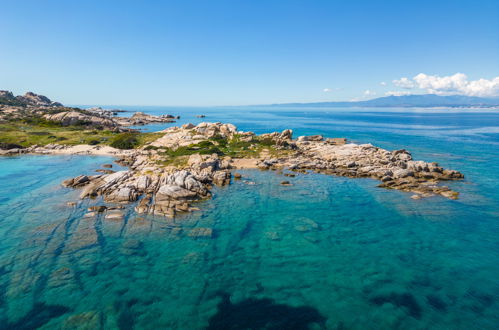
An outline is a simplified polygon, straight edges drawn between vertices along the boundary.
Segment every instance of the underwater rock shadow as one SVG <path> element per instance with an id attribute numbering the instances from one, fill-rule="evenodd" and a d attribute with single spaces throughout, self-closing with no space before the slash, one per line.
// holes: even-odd
<path id="1" fill-rule="evenodd" d="M 19 320 L 13 323 L 10 323 L 6 320 L 0 320 L 4 327 L 0 326 L 0 329 L 6 329 L 27 330 L 36 329 L 42 326 L 51 320 L 51 319 L 59 317 L 64 314 L 70 312 L 70 308 L 60 305 L 48 305 L 42 302 L 39 302 L 34 304 L 31 310 Z"/>
<path id="2" fill-rule="evenodd" d="M 326 318 L 319 313 L 317 309 L 307 306 L 294 307 L 288 305 L 275 303 L 274 300 L 266 298 L 260 299 L 254 298 L 250 298 L 234 304 L 230 300 L 230 295 L 226 293 L 221 293 L 222 301 L 217 305 L 218 310 L 216 314 L 211 317 L 209 321 L 208 330 L 224 329 L 308 329 L 311 324 L 318 324 L 320 328 L 325 329 Z"/>
<path id="3" fill-rule="evenodd" d="M 370 299 L 371 302 L 375 304 L 380 306 L 386 303 L 390 303 L 396 306 L 400 307 L 404 307 L 407 311 L 409 315 L 417 319 L 420 319 L 422 315 L 422 308 L 417 301 L 413 295 L 409 293 L 397 293 L 393 292 L 387 295 L 379 295 L 375 297 Z"/>

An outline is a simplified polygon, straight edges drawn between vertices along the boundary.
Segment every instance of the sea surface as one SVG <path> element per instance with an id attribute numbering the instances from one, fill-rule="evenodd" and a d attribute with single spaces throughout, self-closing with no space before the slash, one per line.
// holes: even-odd
<path id="1" fill-rule="evenodd" d="M 263 133 L 292 128 L 295 135 L 322 134 L 327 137 L 345 137 L 356 143 L 370 143 L 391 150 L 405 148 L 417 159 L 432 161 L 464 173 L 466 180 L 448 183 L 461 194 L 458 201 L 438 197 L 412 201 L 408 193 L 377 188 L 377 181 L 310 174 L 287 178 L 294 185 L 281 187 L 282 174 L 255 170 L 238 171 L 244 176 L 227 187 L 213 189 L 214 198 L 198 204 L 200 211 L 173 219 L 135 215 L 131 204 L 123 221 L 84 217 L 87 207 L 101 204 L 100 200 L 78 200 L 79 191 L 61 187 L 60 181 L 83 173 L 91 174 L 103 164 L 112 162 L 113 158 L 82 156 L 24 156 L 0 158 L 0 329 L 312 329 L 498 329 L 499 319 L 499 111 L 476 109 L 331 109 L 254 107 L 172 108 L 158 107 L 127 107 L 151 113 L 181 115 L 178 123 L 140 127 L 147 132 L 189 122 L 216 121 L 235 123 L 239 129 Z M 194 228 L 212 228 L 213 238 L 192 237 Z M 76 200 L 76 207 L 66 204 Z"/>

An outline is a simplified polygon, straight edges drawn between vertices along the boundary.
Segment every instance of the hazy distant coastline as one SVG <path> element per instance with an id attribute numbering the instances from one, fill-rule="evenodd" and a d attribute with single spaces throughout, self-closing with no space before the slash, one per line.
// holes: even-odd
<path id="1" fill-rule="evenodd" d="M 442 96 L 433 94 L 423 94 L 421 95 L 414 95 L 392 96 L 382 97 L 369 100 L 361 101 L 327 102 L 295 103 L 290 103 L 272 104 L 269 106 L 282 107 L 280 106 L 291 107 L 415 107 L 438 108 L 446 107 L 457 108 L 499 108 L 499 98 L 490 98 L 476 97 L 457 95 Z"/>

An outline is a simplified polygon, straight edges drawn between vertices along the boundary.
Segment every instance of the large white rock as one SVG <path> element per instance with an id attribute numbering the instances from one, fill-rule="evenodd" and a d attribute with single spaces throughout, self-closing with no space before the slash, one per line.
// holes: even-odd
<path id="1" fill-rule="evenodd" d="M 164 185 L 159 188 L 156 194 L 156 201 L 161 201 L 175 199 L 190 199 L 196 196 L 198 194 L 197 193 L 186 189 L 176 185 L 166 184 L 168 185 Z"/>

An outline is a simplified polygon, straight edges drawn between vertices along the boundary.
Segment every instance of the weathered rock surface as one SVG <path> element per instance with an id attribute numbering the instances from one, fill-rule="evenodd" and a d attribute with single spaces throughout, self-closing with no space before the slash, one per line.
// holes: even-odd
<path id="1" fill-rule="evenodd" d="M 145 112 L 136 112 L 130 117 L 118 117 L 114 119 L 121 125 L 123 126 L 142 125 L 152 123 L 171 123 L 175 122 L 175 119 L 180 118 L 170 115 L 164 115 L 156 116 L 144 113 Z"/>
<path id="2" fill-rule="evenodd" d="M 105 201 L 109 203 L 125 203 L 139 201 L 135 208 L 136 212 L 172 216 L 179 212 L 187 212 L 192 210 L 191 206 L 192 202 L 210 197 L 210 189 L 212 185 L 225 185 L 230 183 L 231 174 L 228 169 L 229 161 L 225 159 L 221 159 L 216 155 L 193 155 L 189 158 L 188 167 L 182 169 L 169 167 L 163 168 L 152 163 L 148 157 L 138 153 L 122 160 L 131 168 L 127 171 L 119 171 L 114 173 L 91 176 L 80 176 L 66 180 L 62 184 L 66 187 L 82 188 L 80 198 L 103 196 Z M 109 211 L 105 218 L 109 218 Z"/>
<path id="3" fill-rule="evenodd" d="M 17 99 L 22 101 L 26 103 L 26 104 L 40 106 L 56 106 L 54 107 L 62 106 L 62 104 L 58 102 L 54 102 L 49 99 L 48 97 L 41 95 L 36 94 L 32 92 L 28 92 L 24 94 L 26 95 L 16 97 Z"/>
<path id="4" fill-rule="evenodd" d="M 118 123 L 113 120 L 113 119 L 102 117 L 95 115 L 91 115 L 76 111 L 67 111 L 54 114 L 48 114 L 43 116 L 48 120 L 59 122 L 64 126 L 77 125 L 82 124 L 86 124 L 94 126 L 100 126 L 110 128 L 119 127 Z"/>
<path id="5" fill-rule="evenodd" d="M 8 104 L 13 104 L 27 106 L 35 106 L 58 107 L 62 107 L 62 104 L 58 102 L 54 102 L 45 96 L 36 94 L 32 92 L 28 92 L 21 96 L 14 96 L 12 92 L 4 90 L 0 90 L 0 102 Z"/>
<path id="6" fill-rule="evenodd" d="M 441 181 L 463 179 L 463 175 L 457 171 L 444 169 L 436 163 L 429 163 L 421 161 L 414 161 L 410 153 L 405 150 L 388 151 L 369 144 L 342 144 L 340 140 L 333 143 L 329 140 L 324 141 L 316 135 L 312 137 L 300 137 L 296 143 L 298 152 L 292 157 L 273 159 L 265 159 L 260 162 L 260 168 L 287 168 L 298 171 L 303 170 L 311 170 L 327 174 L 352 177 L 367 177 L 382 181 L 379 187 L 402 190 L 419 194 L 423 197 L 438 194 L 455 200 L 459 194 L 446 187 L 436 185 Z"/>

